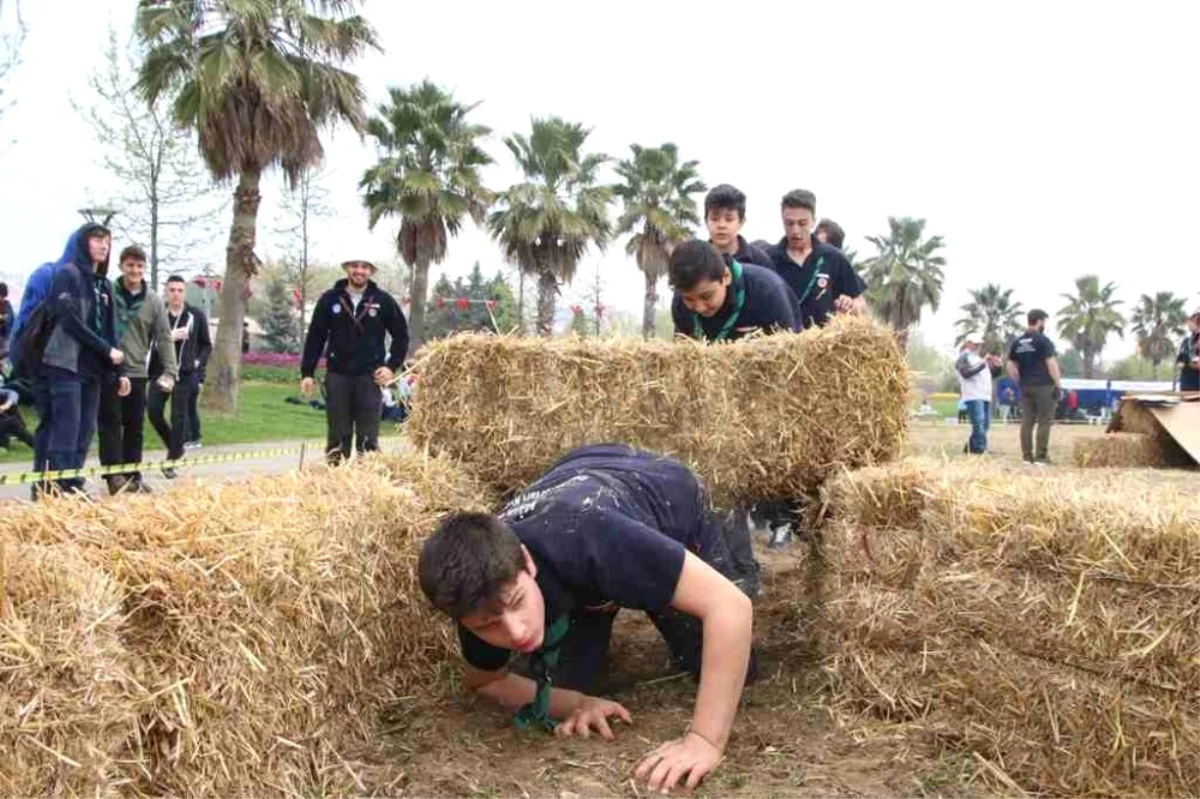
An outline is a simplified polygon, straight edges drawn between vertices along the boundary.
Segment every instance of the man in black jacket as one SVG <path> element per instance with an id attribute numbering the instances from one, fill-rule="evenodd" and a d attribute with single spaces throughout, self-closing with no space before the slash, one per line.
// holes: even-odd
<path id="1" fill-rule="evenodd" d="M 313 376 L 323 351 L 326 357 L 327 457 L 332 465 L 350 456 L 353 440 L 360 452 L 377 451 L 382 399 L 379 387 L 390 383 L 406 357 L 409 342 L 407 322 L 396 300 L 372 281 L 376 267 L 368 261 L 354 260 L 343 263 L 347 276 L 322 295 L 315 306 L 306 339 L 301 366 L 301 392 L 310 396 L 314 386 Z M 385 346 L 388 334 L 391 338 L 390 348 Z"/>
<path id="2" fill-rule="evenodd" d="M 189 416 L 193 397 L 199 391 L 199 376 L 203 371 L 212 350 L 208 321 L 203 312 L 185 302 L 186 284 L 183 278 L 173 274 L 166 282 L 166 301 L 167 321 L 175 351 L 179 375 L 170 397 L 170 426 L 166 421 L 164 412 L 168 394 L 158 383 L 157 379 L 165 370 L 156 350 L 151 358 L 149 373 L 151 380 L 147 413 L 154 428 L 167 447 L 169 460 L 180 460 L 184 453 L 184 444 L 190 432 Z M 164 475 L 169 479 L 176 477 L 175 468 L 164 469 Z"/>
<path id="3" fill-rule="evenodd" d="M 130 394 L 130 382 L 121 372 L 125 354 L 117 348 L 111 288 L 106 276 L 112 235 L 102 225 L 88 224 L 76 231 L 53 274 L 46 301 L 52 313 L 52 327 L 37 370 L 34 394 L 41 423 L 46 425 L 46 468 L 51 471 L 83 468 L 96 427 L 101 389 L 105 381 L 118 380 L 120 397 Z M 60 491 L 83 491 L 83 478 L 68 478 L 55 481 Z M 34 497 L 50 487 L 38 484 L 34 486 Z"/>

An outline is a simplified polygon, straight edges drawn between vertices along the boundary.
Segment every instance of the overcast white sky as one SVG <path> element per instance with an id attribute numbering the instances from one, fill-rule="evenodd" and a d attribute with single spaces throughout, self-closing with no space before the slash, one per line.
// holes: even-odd
<path id="1" fill-rule="evenodd" d="M 476 118 L 496 131 L 489 148 L 500 164 L 487 175 L 493 188 L 502 188 L 516 177 L 500 137 L 527 129 L 530 116 L 556 114 L 595 128 L 589 143 L 597 150 L 624 158 L 631 143 L 677 142 L 684 158 L 696 158 L 707 183 L 733 182 L 749 195 L 747 238 L 779 238 L 778 199 L 789 188 L 806 187 L 818 194 L 818 214 L 839 221 L 860 253 L 872 251 L 862 236 L 885 231 L 887 215 L 918 215 L 946 239 L 947 276 L 942 310 L 921 323 L 927 339 L 947 346 L 967 290 L 990 281 L 1014 288 L 1023 304 L 1057 310 L 1076 276 L 1090 271 L 1117 282 L 1127 304 L 1142 293 L 1169 289 L 1200 305 L 1200 275 L 1190 233 L 1200 215 L 1200 107 L 1198 103 L 1200 3 L 1012 2 L 824 2 L 701 4 L 690 2 L 465 2 L 446 4 L 370 0 L 364 8 L 386 49 L 355 64 L 374 105 L 390 86 L 429 77 L 468 101 L 482 101 Z M 12 285 L 40 263 L 57 257 L 86 197 L 107 190 L 89 131 L 71 109 L 70 96 L 86 100 L 86 73 L 99 63 L 108 24 L 124 34 L 132 27 L 134 0 L 23 0 L 29 38 L 10 93 L 16 104 L 1 120 L 0 181 L 0 219 L 7 247 L 0 272 Z M 326 140 L 330 187 L 340 214 L 319 232 L 319 255 L 335 261 L 356 254 L 387 257 L 395 225 L 385 222 L 369 234 L 355 184 L 375 153 L 343 129 Z M 599 261 L 606 278 L 606 303 L 640 314 L 643 283 L 620 243 L 586 261 L 568 298 L 578 295 Z M 504 265 L 498 251 L 481 231 L 469 230 L 452 244 L 446 268 L 453 277 L 479 259 L 489 274 Z M 196 262 L 223 263 L 224 233 Z M 270 220 L 278 194 L 273 177 L 260 219 Z M 1113 343 L 1113 356 L 1132 350 L 1129 340 Z"/>

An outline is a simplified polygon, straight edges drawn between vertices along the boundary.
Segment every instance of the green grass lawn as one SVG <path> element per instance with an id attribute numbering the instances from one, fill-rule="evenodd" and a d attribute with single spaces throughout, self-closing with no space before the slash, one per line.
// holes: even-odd
<path id="1" fill-rule="evenodd" d="M 293 384 L 253 382 L 242 383 L 238 415 L 219 415 L 201 410 L 203 442 L 206 446 L 306 438 L 323 439 L 326 432 L 324 412 L 305 405 L 294 405 L 283 402 L 286 397 L 299 395 L 298 379 Z M 32 461 L 32 451 L 14 440 L 7 452 L 0 450 L 0 463 Z M 147 419 L 145 426 L 146 451 L 163 449 L 163 444 Z M 22 406 L 22 413 L 31 432 L 37 424 L 37 414 L 27 406 Z M 94 439 L 91 454 L 96 454 L 98 445 Z"/>

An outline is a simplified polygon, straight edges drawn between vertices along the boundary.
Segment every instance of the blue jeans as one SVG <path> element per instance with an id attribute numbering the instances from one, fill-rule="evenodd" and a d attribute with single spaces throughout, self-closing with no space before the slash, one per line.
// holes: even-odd
<path id="1" fill-rule="evenodd" d="M 971 423 L 972 429 L 968 443 L 968 451 L 973 454 L 981 454 L 987 452 L 987 435 L 990 428 L 990 402 L 985 400 L 970 400 L 965 402 Z"/>
<path id="2" fill-rule="evenodd" d="M 83 468 L 96 427 L 100 398 L 100 378 L 83 376 L 55 367 L 43 366 L 38 373 L 35 386 L 35 400 L 40 419 L 39 434 L 44 424 L 44 468 L 52 471 Z M 82 490 L 84 479 L 80 477 L 55 481 L 61 491 Z M 38 453 L 35 448 L 35 469 L 43 466 L 37 462 L 43 453 Z"/>

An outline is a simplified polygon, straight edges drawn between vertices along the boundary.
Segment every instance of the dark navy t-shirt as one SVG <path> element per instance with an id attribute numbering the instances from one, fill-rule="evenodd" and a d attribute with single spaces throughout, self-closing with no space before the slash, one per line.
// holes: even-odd
<path id="1" fill-rule="evenodd" d="M 748 242 L 745 238 L 740 235 L 738 237 L 738 248 L 732 258 L 743 264 L 753 264 L 771 269 L 773 266 L 773 260 L 769 253 L 757 246 Z"/>
<path id="2" fill-rule="evenodd" d="M 1056 350 L 1052 341 L 1039 331 L 1027 331 L 1012 341 L 1009 353 L 1009 359 L 1017 363 L 1021 387 L 1051 385 L 1053 381 L 1046 364 L 1047 359 L 1056 355 Z"/>
<path id="3" fill-rule="evenodd" d="M 842 295 L 855 298 L 865 292 L 866 284 L 840 250 L 813 237 L 812 249 L 802 265 L 798 264 L 788 255 L 786 237 L 769 251 L 776 272 L 787 284 L 798 298 L 801 309 L 801 327 L 824 326 L 835 313 L 835 298 Z"/>
<path id="4" fill-rule="evenodd" d="M 736 293 L 739 285 L 743 287 L 745 294 L 742 308 L 735 323 L 722 340 L 732 341 L 758 329 L 767 333 L 783 330 L 795 331 L 799 329 L 798 317 L 799 305 L 794 295 L 782 279 L 770 269 L 752 264 L 740 264 L 742 272 L 741 281 L 733 280 L 727 288 L 725 303 L 713 317 L 702 317 L 689 310 L 678 292 L 673 296 L 672 313 L 676 333 L 696 338 L 695 322 L 698 317 L 701 325 L 700 337 L 710 341 L 715 339 L 733 314 L 736 303 Z"/>
<path id="5" fill-rule="evenodd" d="M 507 504 L 499 516 L 527 548 L 537 568 L 536 581 L 545 599 L 547 624 L 571 610 L 611 605 L 658 612 L 668 607 L 680 578 L 686 549 L 696 550 L 706 507 L 705 492 L 694 474 L 678 461 L 622 445 L 587 445 L 568 454 L 543 476 Z M 460 624 L 458 630 L 465 660 L 475 668 L 492 671 L 505 667 L 511 652 L 484 642 Z"/>

